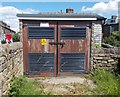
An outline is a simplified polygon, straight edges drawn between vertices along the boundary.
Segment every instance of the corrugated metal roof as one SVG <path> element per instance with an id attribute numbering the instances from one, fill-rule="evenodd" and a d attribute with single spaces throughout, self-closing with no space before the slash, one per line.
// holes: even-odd
<path id="1" fill-rule="evenodd" d="M 104 17 L 93 13 L 65 13 L 61 12 L 63 13 L 59 12 L 54 12 L 50 13 L 52 12 L 48 12 L 46 13 L 32 14 L 17 14 L 17 17 L 25 17 L 30 18 L 28 17 L 32 18 L 30 17 L 35 18 L 35 17 L 38 18 L 93 18 L 102 19 L 106 19 Z"/>

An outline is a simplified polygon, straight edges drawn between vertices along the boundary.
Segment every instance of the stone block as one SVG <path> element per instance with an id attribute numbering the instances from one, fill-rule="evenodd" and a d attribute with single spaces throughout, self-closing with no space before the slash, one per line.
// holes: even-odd
<path id="1" fill-rule="evenodd" d="M 116 58 L 119 56 L 114 54 L 114 55 L 111 57 Z"/>
<path id="2" fill-rule="evenodd" d="M 8 90 L 7 92 L 7 90 L 3 90 L 3 95 L 7 95 Z"/>
<path id="3" fill-rule="evenodd" d="M 115 54 L 115 49 L 110 49 L 110 53 L 113 54 Z"/>
<path id="4" fill-rule="evenodd" d="M 112 67 L 112 65 L 110 64 L 105 65 L 108 67 Z"/>
<path id="5" fill-rule="evenodd" d="M 104 54 L 98 54 L 98 56 L 103 57 L 106 55 Z"/>
<path id="6" fill-rule="evenodd" d="M 100 66 L 104 65 L 101 63 L 96 64 L 99 66 Z"/>
<path id="7" fill-rule="evenodd" d="M 99 63 L 97 63 L 97 67 L 102 67 L 103 64 Z"/>
<path id="8" fill-rule="evenodd" d="M 10 55 L 12 54 L 8 54 L 7 56 L 7 60 L 10 60 L 12 56 Z"/>
<path id="9" fill-rule="evenodd" d="M 17 50 L 15 53 L 14 51 L 14 55 L 17 55 L 18 54 Z"/>
<path id="10" fill-rule="evenodd" d="M 105 57 L 110 57 L 110 54 L 108 52 L 106 55 L 105 53 Z"/>
<path id="11" fill-rule="evenodd" d="M 0 73 L 3 71 L 2 66 L 0 63 Z"/>
<path id="12" fill-rule="evenodd" d="M 13 77 L 13 75 L 9 76 L 9 77 L 8 81 L 12 79 Z"/>
<path id="13" fill-rule="evenodd" d="M 3 70 L 7 68 L 8 64 L 7 62 L 3 64 L 2 63 L 2 68 Z"/>
<path id="14" fill-rule="evenodd" d="M 103 57 L 94 57 L 94 59 L 98 60 L 103 59 Z"/>
<path id="15" fill-rule="evenodd" d="M 116 65 L 118 63 L 115 62 L 111 62 L 112 65 Z"/>
<path id="16" fill-rule="evenodd" d="M 110 52 L 110 50 L 106 48 L 103 49 L 105 54 L 109 54 Z"/>
<path id="17" fill-rule="evenodd" d="M 0 97 L 2 97 L 3 93 L 2 95 L 2 90 L 0 88 Z"/>
<path id="18" fill-rule="evenodd" d="M 98 57 L 98 54 L 93 54 L 93 57 Z"/>
<path id="19" fill-rule="evenodd" d="M 0 62 L 1 64 L 4 63 L 6 58 L 4 57 L 0 57 Z"/>
<path id="20" fill-rule="evenodd" d="M 92 49 L 94 50 L 94 54 L 103 54 L 104 52 L 104 50 L 102 49 Z"/>
<path id="21" fill-rule="evenodd" d="M 110 59 L 110 60 L 107 61 L 109 62 L 114 62 L 115 60 L 114 59 Z"/>
<path id="22" fill-rule="evenodd" d="M 104 60 L 107 61 L 112 58 L 108 57 L 103 57 Z"/>
<path id="23" fill-rule="evenodd" d="M 8 72 L 8 69 L 7 68 L 3 70 L 3 76 L 7 76 Z"/>
<path id="24" fill-rule="evenodd" d="M 103 61 L 99 60 L 96 62 L 100 63 Z"/>
<path id="25" fill-rule="evenodd" d="M 2 72 L 0 74 L 0 80 L 3 80 L 4 78 Z"/>
<path id="26" fill-rule="evenodd" d="M 94 58 L 93 62 L 97 62 L 96 58 L 95 60 Z"/>
<path id="27" fill-rule="evenodd" d="M 107 61 L 102 61 L 102 63 L 107 64 Z"/>
<path id="28" fill-rule="evenodd" d="M 120 58 L 120 55 L 117 55 L 117 58 Z"/>
<path id="29" fill-rule="evenodd" d="M 12 71 L 9 71 L 8 74 L 9 79 L 12 74 Z"/>
<path id="30" fill-rule="evenodd" d="M 3 86 L 3 90 L 2 88 L 3 92 L 4 93 L 7 89 L 7 85 L 5 83 Z"/>
<path id="31" fill-rule="evenodd" d="M 4 46 L 5 45 L 0 45 L 0 55 L 5 53 L 7 52 L 4 50 L 6 50 Z M 2 56 L 0 56 L 0 57 L 1 57 Z"/>
<path id="32" fill-rule="evenodd" d="M 113 56 L 115 55 L 110 53 L 111 58 Z"/>
<path id="33" fill-rule="evenodd" d="M 2 88 L 2 80 L 0 80 L 0 91 Z"/>
<path id="34" fill-rule="evenodd" d="M 2 81 L 4 85 L 5 83 L 8 79 L 8 78 L 3 76 L 3 80 Z"/>

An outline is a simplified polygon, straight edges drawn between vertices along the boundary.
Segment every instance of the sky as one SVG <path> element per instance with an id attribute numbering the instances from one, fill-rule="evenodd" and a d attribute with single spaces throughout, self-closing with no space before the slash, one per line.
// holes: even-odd
<path id="1" fill-rule="evenodd" d="M 40 12 L 60 12 L 62 10 L 64 12 L 67 10 L 65 9 L 69 7 L 73 8 L 75 13 L 96 13 L 100 15 L 105 17 L 106 18 L 111 18 L 112 15 L 118 15 L 118 3 L 120 0 L 109 0 L 106 2 L 103 1 L 105 0 L 98 2 L 32 2 L 34 1 L 30 2 L 2 2 L 1 0 L 0 11 L 0 20 L 2 20 L 8 24 L 9 26 L 10 24 L 11 29 L 15 30 L 17 33 L 19 30 L 19 23 L 18 19 L 16 15 L 17 13 L 21 13 L 36 14 Z"/>

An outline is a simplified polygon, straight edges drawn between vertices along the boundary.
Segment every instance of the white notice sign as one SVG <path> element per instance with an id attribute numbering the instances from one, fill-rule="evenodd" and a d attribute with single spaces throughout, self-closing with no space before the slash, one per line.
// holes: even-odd
<path id="1" fill-rule="evenodd" d="M 49 27 L 49 23 L 43 22 L 41 24 L 40 22 L 40 27 Z"/>

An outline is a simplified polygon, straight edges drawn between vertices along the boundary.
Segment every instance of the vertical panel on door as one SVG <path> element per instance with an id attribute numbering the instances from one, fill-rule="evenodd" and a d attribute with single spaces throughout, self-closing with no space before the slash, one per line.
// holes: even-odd
<path id="1" fill-rule="evenodd" d="M 60 32 L 61 43 L 62 42 L 66 44 L 63 46 L 64 47 L 60 49 L 60 59 L 61 57 L 60 64 L 60 72 L 62 73 L 66 73 L 64 72 L 69 73 L 67 72 L 72 73 L 84 73 L 86 68 L 86 47 L 85 49 L 86 43 L 86 28 L 82 28 L 68 27 L 61 27 Z"/>
<path id="2" fill-rule="evenodd" d="M 53 46 L 48 43 L 54 41 L 54 27 L 29 27 L 28 32 L 28 41 L 29 47 L 28 52 L 29 50 L 28 55 L 28 69 L 30 74 L 37 74 L 48 73 L 49 75 L 49 72 L 54 73 L 54 64 L 55 66 L 54 59 L 54 46 Z M 42 44 L 42 39 L 45 39 L 46 41 L 46 43 L 44 44 Z"/>

